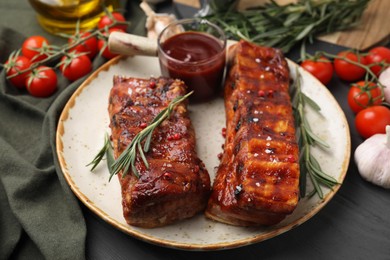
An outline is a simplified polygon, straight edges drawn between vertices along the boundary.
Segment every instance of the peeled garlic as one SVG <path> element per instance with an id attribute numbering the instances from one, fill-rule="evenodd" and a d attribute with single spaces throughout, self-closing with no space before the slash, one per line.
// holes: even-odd
<path id="1" fill-rule="evenodd" d="M 354 155 L 355 159 L 360 175 L 366 180 L 375 184 L 390 189 L 390 125 L 386 125 L 386 134 L 378 134 L 374 135 L 367 139 L 361 144 L 357 148 Z"/>

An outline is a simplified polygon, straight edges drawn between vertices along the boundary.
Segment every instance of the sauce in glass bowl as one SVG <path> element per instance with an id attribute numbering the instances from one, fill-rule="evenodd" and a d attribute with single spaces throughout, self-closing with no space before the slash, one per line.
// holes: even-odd
<path id="1" fill-rule="evenodd" d="M 172 35 L 163 41 L 159 38 L 158 48 L 159 58 L 162 75 L 173 78 L 177 78 L 183 80 L 189 88 L 189 91 L 194 90 L 194 92 L 190 98 L 195 101 L 206 101 L 214 97 L 221 87 L 225 70 L 226 54 L 226 41 L 223 34 L 223 40 L 219 39 L 211 34 L 197 31 L 189 30 Z"/>

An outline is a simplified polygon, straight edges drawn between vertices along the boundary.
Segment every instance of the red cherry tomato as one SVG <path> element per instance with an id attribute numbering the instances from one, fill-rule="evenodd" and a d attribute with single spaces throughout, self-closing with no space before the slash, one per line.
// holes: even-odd
<path id="1" fill-rule="evenodd" d="M 46 54 L 49 48 L 48 41 L 47 39 L 41 36 L 31 36 L 25 40 L 22 46 L 22 55 L 28 58 L 33 62 L 40 61 L 46 58 L 47 58 L 47 54 Z"/>
<path id="2" fill-rule="evenodd" d="M 107 26 L 111 25 L 113 23 L 113 19 L 117 20 L 115 21 L 125 22 L 126 20 L 122 14 L 117 12 L 111 12 L 112 18 L 108 15 L 105 15 L 101 17 L 98 23 L 98 29 L 102 29 Z M 124 31 L 127 29 L 127 25 L 117 25 L 113 27 L 110 28 L 116 28 L 120 29 Z"/>
<path id="3" fill-rule="evenodd" d="M 5 65 L 7 78 L 8 77 L 16 74 L 20 71 L 28 69 L 31 65 L 31 60 L 23 56 L 16 56 L 18 57 L 13 57 L 8 60 Z M 25 86 L 26 79 L 28 76 L 29 72 L 25 72 L 21 74 L 14 77 L 9 78 L 9 80 L 15 87 L 20 88 L 25 88 L 26 84 Z"/>
<path id="4" fill-rule="evenodd" d="M 95 57 L 98 52 L 98 42 L 96 37 L 90 37 L 91 33 L 89 32 L 81 32 L 81 33 L 73 35 L 70 39 L 69 37 L 68 44 L 70 45 L 78 41 L 82 40 L 83 42 L 70 49 L 69 52 L 87 53 L 87 55 L 91 60 Z M 87 38 L 88 36 L 88 39 L 84 40 L 83 39 Z"/>
<path id="5" fill-rule="evenodd" d="M 98 48 L 102 56 L 107 59 L 111 59 L 117 56 L 119 55 L 117 54 L 111 53 L 108 48 L 107 44 L 107 40 L 105 39 L 99 39 L 98 42 Z M 116 28 L 112 28 L 108 30 L 108 34 L 109 34 L 114 31 L 124 32 L 123 30 Z"/>
<path id="6" fill-rule="evenodd" d="M 342 59 L 339 59 L 344 58 L 364 65 L 368 64 L 364 56 L 357 54 L 354 53 L 350 51 L 343 51 L 336 55 L 340 58 L 336 58 L 335 58 L 334 62 L 334 66 L 336 74 L 343 80 L 348 81 L 356 81 L 360 79 L 365 75 L 366 71 L 365 69 Z"/>
<path id="7" fill-rule="evenodd" d="M 385 133 L 386 125 L 390 125 L 390 109 L 383 106 L 371 106 L 360 111 L 356 116 L 355 121 L 355 125 L 358 132 L 362 137 L 367 138 L 375 134 L 381 133 Z"/>
<path id="8" fill-rule="evenodd" d="M 329 83 L 332 78 L 333 74 L 333 66 L 329 59 L 326 58 L 326 57 L 322 57 L 316 60 L 312 60 L 308 59 L 309 60 L 304 60 L 301 64 L 301 66 L 309 72 L 315 77 L 322 83 L 325 85 Z"/>
<path id="9" fill-rule="evenodd" d="M 92 68 L 92 64 L 90 60 L 87 55 L 77 55 L 76 53 L 72 53 L 69 57 L 67 56 L 63 56 L 61 60 L 60 70 L 65 77 L 71 81 L 74 81 L 84 76 L 90 72 Z"/>
<path id="10" fill-rule="evenodd" d="M 26 86 L 28 91 L 32 96 L 39 97 L 47 97 L 51 95 L 56 91 L 57 87 L 57 76 L 55 72 L 52 68 L 44 66 L 40 66 L 33 70 L 30 74 L 26 81 Z"/>
<path id="11" fill-rule="evenodd" d="M 348 103 L 352 111 L 356 113 L 360 111 L 369 106 L 376 105 L 380 105 L 383 99 L 381 88 L 377 85 L 372 82 L 359 81 L 351 86 L 348 93 Z"/>
<path id="12" fill-rule="evenodd" d="M 390 49 L 382 46 L 381 46 L 371 49 L 366 57 L 368 64 L 371 64 L 383 62 L 389 64 L 390 64 Z M 377 77 L 378 76 L 382 70 L 389 66 L 390 65 L 385 66 L 377 65 L 372 65 L 374 66 L 370 66 L 371 71 L 375 73 Z"/>

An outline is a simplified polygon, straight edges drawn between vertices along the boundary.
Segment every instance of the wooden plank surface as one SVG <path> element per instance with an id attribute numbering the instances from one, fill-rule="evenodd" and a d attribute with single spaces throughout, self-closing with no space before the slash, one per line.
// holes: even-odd
<path id="1" fill-rule="evenodd" d="M 390 40 L 390 24 L 389 20 L 390 12 L 390 0 L 372 0 L 363 14 L 361 22 L 359 26 L 346 31 L 336 33 L 318 38 L 320 39 L 343 46 L 360 50 L 365 50 L 375 45 L 384 44 L 388 43 Z"/>
<path id="2" fill-rule="evenodd" d="M 349 30 L 322 36 L 318 39 L 331 43 L 337 44 L 349 48 L 361 50 L 365 50 L 373 46 L 381 44 L 387 44 L 390 40 L 390 25 L 389 21 L 390 11 L 390 0 L 371 0 L 361 19 L 359 26 Z M 261 5 L 268 0 L 240 0 L 237 7 L 241 10 L 252 6 Z M 196 8 L 201 8 L 200 0 L 174 0 L 173 2 L 190 6 Z M 286 4 L 297 0 L 275 0 L 280 4 Z"/>

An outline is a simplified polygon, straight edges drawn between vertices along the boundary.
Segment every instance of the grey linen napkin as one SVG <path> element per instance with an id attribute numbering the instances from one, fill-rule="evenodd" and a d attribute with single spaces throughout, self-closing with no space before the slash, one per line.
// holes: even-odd
<path id="1" fill-rule="evenodd" d="M 58 74 L 58 90 L 53 96 L 46 98 L 35 98 L 28 94 L 26 90 L 19 90 L 12 86 L 6 79 L 5 71 L 1 69 L 0 76 L 0 259 L 85 259 L 85 243 L 87 231 L 85 221 L 78 201 L 70 189 L 63 176 L 57 159 L 55 139 L 57 122 L 61 112 L 67 101 L 88 75 L 72 83 Z M 35 18 L 35 13 L 26 1 L 3 0 L 0 4 L 0 62 L 4 63 L 12 51 L 20 48 L 27 36 L 40 35 L 47 37 L 52 44 L 62 45 L 65 40 L 42 31 Z M 139 7 L 139 1 L 120 1 L 131 24 L 127 31 L 141 35 L 144 34 L 145 17 Z M 105 62 L 104 58 L 98 57 L 93 60 L 93 71 Z"/>

